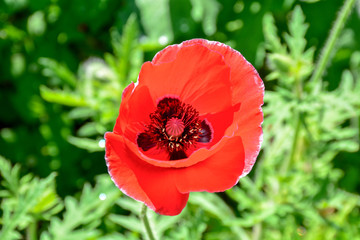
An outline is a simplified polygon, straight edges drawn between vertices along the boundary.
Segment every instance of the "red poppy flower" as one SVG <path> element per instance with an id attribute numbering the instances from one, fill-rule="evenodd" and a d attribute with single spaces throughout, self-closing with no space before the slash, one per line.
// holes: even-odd
<path id="1" fill-rule="evenodd" d="M 106 133 L 106 160 L 110 175 L 115 183 L 125 194 L 144 203 L 159 214 L 168 215 L 178 215 L 186 205 L 190 192 L 196 191 L 219 192 L 230 188 L 238 182 L 239 178 L 246 175 L 251 169 L 259 152 L 262 139 L 262 130 L 261 125 L 263 118 L 261 107 L 263 103 L 264 85 L 258 74 L 251 64 L 247 62 L 240 53 L 223 44 L 200 39 L 196 39 L 167 47 L 156 55 L 152 61 L 144 63 L 140 72 L 137 83 L 132 83 L 124 90 L 119 114 L 113 132 Z"/>

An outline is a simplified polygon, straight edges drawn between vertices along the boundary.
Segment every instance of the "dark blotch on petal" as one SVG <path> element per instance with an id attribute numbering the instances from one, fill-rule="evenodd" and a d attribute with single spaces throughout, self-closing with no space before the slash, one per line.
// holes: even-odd
<path id="1" fill-rule="evenodd" d="M 183 159 L 187 158 L 187 157 L 186 153 L 182 150 L 178 150 L 180 151 L 174 151 L 169 153 L 170 157 L 170 160 L 176 160 Z"/>
<path id="2" fill-rule="evenodd" d="M 146 151 L 154 147 L 155 147 L 156 143 L 155 143 L 150 135 L 146 133 L 142 133 L 138 135 L 137 142 L 138 146 L 144 151 Z"/>
<path id="3" fill-rule="evenodd" d="M 205 143 L 211 142 L 210 141 L 212 137 L 211 130 L 211 129 L 209 125 L 207 124 L 205 120 L 204 119 L 201 123 L 201 128 L 199 136 L 199 138 L 198 142 Z"/>

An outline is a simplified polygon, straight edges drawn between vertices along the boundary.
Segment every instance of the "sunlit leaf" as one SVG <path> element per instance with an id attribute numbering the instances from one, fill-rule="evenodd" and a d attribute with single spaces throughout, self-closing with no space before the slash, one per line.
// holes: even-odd
<path id="1" fill-rule="evenodd" d="M 53 90 L 43 85 L 43 86 L 40 87 L 40 93 L 42 98 L 49 102 L 65 105 L 70 106 L 78 107 L 87 106 L 88 104 L 84 98 L 78 95 L 71 92 L 64 91 L 58 90 Z"/>

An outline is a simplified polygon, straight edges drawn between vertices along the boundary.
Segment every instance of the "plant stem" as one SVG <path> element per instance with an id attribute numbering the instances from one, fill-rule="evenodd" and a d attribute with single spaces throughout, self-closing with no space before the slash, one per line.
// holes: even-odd
<path id="1" fill-rule="evenodd" d="M 342 30 L 347 19 L 350 14 L 353 7 L 356 1 L 357 0 L 345 0 L 345 1 L 336 19 L 328 37 L 326 41 L 325 45 L 321 51 L 320 57 L 317 62 L 315 69 L 311 77 L 310 81 L 314 82 L 315 87 L 315 91 L 320 91 L 322 87 L 322 83 L 321 78 L 325 71 L 327 66 L 331 59 L 331 54 L 335 46 L 335 44 Z"/>
<path id="2" fill-rule="evenodd" d="M 283 175 L 288 171 L 290 165 L 294 162 L 295 154 L 297 150 L 299 139 L 299 135 L 301 128 L 301 122 L 300 115 L 301 113 L 299 109 L 295 108 L 294 111 L 294 116 L 293 118 L 295 122 L 295 129 L 292 143 L 290 151 L 290 154 L 283 163 L 280 170 Z M 302 101 L 303 90 L 303 86 L 300 78 L 296 78 L 298 79 L 295 79 L 295 88 L 294 90 L 296 98 L 299 103 Z"/>
<path id="3" fill-rule="evenodd" d="M 259 223 L 255 224 L 252 229 L 252 238 L 253 240 L 257 240 L 261 239 L 262 225 L 260 221 Z"/>
<path id="4" fill-rule="evenodd" d="M 141 211 L 141 219 L 144 225 L 146 234 L 147 234 L 148 238 L 148 239 L 152 240 L 156 240 L 156 239 L 153 232 L 152 231 L 149 221 L 149 220 L 146 213 L 147 211 L 147 206 L 144 204 Z"/>
<path id="5" fill-rule="evenodd" d="M 27 228 L 27 235 L 26 239 L 29 240 L 36 240 L 37 238 L 37 222 L 34 218 L 32 222 L 31 222 Z"/>
<path id="6" fill-rule="evenodd" d="M 295 121 L 295 129 L 291 148 L 289 157 L 286 158 L 282 165 L 280 170 L 283 175 L 288 171 L 289 167 L 294 161 L 295 155 L 297 148 L 299 139 L 299 135 L 301 127 L 301 123 L 299 114 L 301 113 L 297 112 L 296 112 L 294 117 Z"/>

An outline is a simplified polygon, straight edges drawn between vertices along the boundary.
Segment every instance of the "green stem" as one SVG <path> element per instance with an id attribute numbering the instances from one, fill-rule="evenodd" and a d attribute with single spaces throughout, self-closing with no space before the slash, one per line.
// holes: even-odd
<path id="1" fill-rule="evenodd" d="M 288 171 L 289 167 L 294 161 L 297 148 L 299 140 L 299 135 L 301 127 L 301 123 L 300 119 L 299 112 L 296 112 L 294 117 L 296 122 L 295 123 L 295 130 L 292 144 L 289 157 L 286 158 L 281 167 L 281 173 L 284 174 Z"/>
<path id="2" fill-rule="evenodd" d="M 295 122 L 295 130 L 289 157 L 286 158 L 282 165 L 280 170 L 283 175 L 288 171 L 290 165 L 294 162 L 295 154 L 297 150 L 299 139 L 299 135 L 301 128 L 301 112 L 296 107 L 294 110 L 294 116 L 293 118 Z M 295 90 L 294 88 L 296 98 L 299 103 L 302 101 L 303 89 L 302 83 L 300 78 L 296 78 L 298 79 L 295 79 Z"/>
<path id="3" fill-rule="evenodd" d="M 315 69 L 311 77 L 310 81 L 314 82 L 315 86 L 315 91 L 320 91 L 322 87 L 322 83 L 321 79 L 327 66 L 331 59 L 331 54 L 335 46 L 336 41 L 337 41 L 347 19 L 350 14 L 353 7 L 356 1 L 357 0 L 345 0 L 345 1 L 336 19 L 328 37 L 326 41 L 325 45 L 321 51 L 320 57 L 317 62 Z"/>
<path id="4" fill-rule="evenodd" d="M 37 238 L 37 222 L 34 218 L 33 220 L 29 225 L 27 228 L 27 235 L 26 239 L 29 240 L 36 240 Z"/>
<path id="5" fill-rule="evenodd" d="M 149 240 L 156 240 L 156 239 L 153 232 L 152 231 L 149 221 L 149 220 L 146 213 L 147 211 L 147 206 L 144 204 L 141 211 L 141 219 L 144 225 L 145 229 L 147 235 Z"/>
<path id="6" fill-rule="evenodd" d="M 262 227 L 261 221 L 260 223 L 258 223 L 253 226 L 252 233 L 252 238 L 253 240 L 257 240 L 261 239 Z"/>

